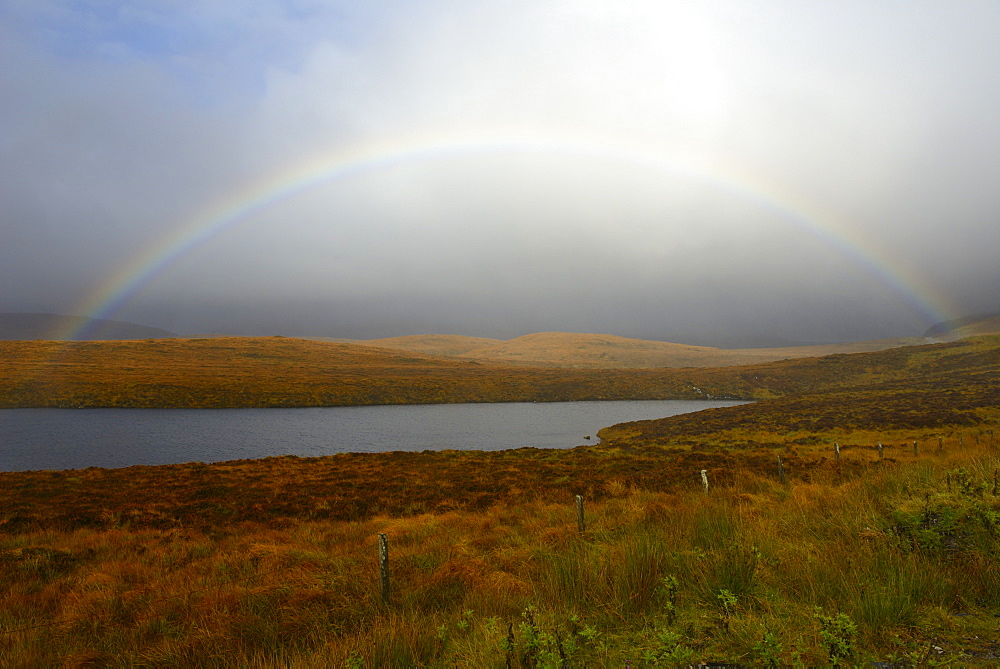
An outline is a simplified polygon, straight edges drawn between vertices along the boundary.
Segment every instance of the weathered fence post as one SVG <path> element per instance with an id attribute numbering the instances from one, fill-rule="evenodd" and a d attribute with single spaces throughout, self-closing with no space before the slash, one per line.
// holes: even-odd
<path id="1" fill-rule="evenodd" d="M 883 445 L 880 441 L 877 446 L 878 454 L 881 460 L 884 456 L 884 449 Z"/>
<path id="2" fill-rule="evenodd" d="M 783 484 L 787 484 L 785 470 L 779 454 L 777 457 L 780 482 Z"/>
<path id="3" fill-rule="evenodd" d="M 709 484 L 707 474 L 707 470 L 703 469 L 701 471 L 701 479 L 704 491 L 707 495 L 709 492 Z"/>
<path id="4" fill-rule="evenodd" d="M 583 533 L 585 530 L 584 501 L 582 495 L 576 495 L 575 498 L 578 527 L 579 532 Z"/>
<path id="5" fill-rule="evenodd" d="M 913 455 L 916 456 L 919 454 L 918 442 L 917 441 L 913 441 Z"/>
<path id="6" fill-rule="evenodd" d="M 992 494 L 994 497 L 998 495 L 998 485 L 1000 485 L 1000 479 L 998 479 L 998 475 L 1000 475 L 999 471 L 995 469 L 994 476 Z"/>
<path id="7" fill-rule="evenodd" d="M 938 446 L 937 453 L 941 453 L 943 450 L 943 437 L 939 436 L 938 439 Z"/>
<path id="8" fill-rule="evenodd" d="M 380 572 L 381 594 L 382 601 L 387 605 L 390 601 L 390 582 L 389 569 L 388 546 L 388 540 L 387 535 L 383 533 L 378 533 L 378 551 Z"/>
<path id="9" fill-rule="evenodd" d="M 963 447 L 963 437 L 961 436 L 959 436 L 959 444 L 958 442 L 959 449 L 962 449 Z"/>
<path id="10" fill-rule="evenodd" d="M 840 448 L 839 443 L 835 443 L 834 445 L 835 457 L 836 461 L 841 459 L 841 452 Z"/>

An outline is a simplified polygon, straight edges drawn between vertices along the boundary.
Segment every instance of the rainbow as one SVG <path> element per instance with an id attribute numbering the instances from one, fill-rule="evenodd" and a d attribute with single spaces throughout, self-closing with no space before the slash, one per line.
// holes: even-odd
<path id="1" fill-rule="evenodd" d="M 860 229 L 836 213 L 822 207 L 777 182 L 731 164 L 700 165 L 686 160 L 684 166 L 642 148 L 624 148 L 620 142 L 516 136 L 483 140 L 472 137 L 437 135 L 385 142 L 372 142 L 313 158 L 248 185 L 178 223 L 169 234 L 118 269 L 77 305 L 73 312 L 93 318 L 111 319 L 142 291 L 185 256 L 255 214 L 321 184 L 330 184 L 397 166 L 475 155 L 546 154 L 576 156 L 625 163 L 678 176 L 719 188 L 763 210 L 770 211 L 817 236 L 825 244 L 862 265 L 932 323 L 954 318 L 945 299 Z M 86 325 L 58 335 L 56 339 L 76 339 L 87 335 Z"/>

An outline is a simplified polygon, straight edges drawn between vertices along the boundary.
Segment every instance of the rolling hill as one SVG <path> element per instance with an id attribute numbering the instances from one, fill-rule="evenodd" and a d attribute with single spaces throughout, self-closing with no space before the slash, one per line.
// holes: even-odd
<path id="1" fill-rule="evenodd" d="M 928 330 L 925 336 L 932 337 L 956 337 L 960 338 L 979 335 L 1000 333 L 1000 314 L 993 313 L 970 316 L 937 324 Z"/>
<path id="2" fill-rule="evenodd" d="M 925 338 L 899 338 L 847 343 L 775 348 L 725 349 L 628 338 L 614 335 L 547 332 L 530 334 L 506 341 L 449 335 L 422 335 L 363 341 L 357 343 L 433 355 L 442 355 L 499 364 L 539 367 L 619 369 L 660 368 L 721 367 L 836 354 L 875 351 L 897 347 L 929 343 Z"/>
<path id="3" fill-rule="evenodd" d="M 411 335 L 362 341 L 358 343 L 374 346 L 402 350 L 431 355 L 456 356 L 464 356 L 479 350 L 484 350 L 504 344 L 502 340 L 487 338 L 456 335 Z"/>
<path id="4" fill-rule="evenodd" d="M 997 337 L 972 338 L 955 342 L 728 367 L 604 369 L 600 368 L 536 367 L 351 344 L 273 337 L 80 342 L 0 342 L 0 407 L 274 407 L 436 403 L 629 399 L 760 399 L 903 379 L 910 373 L 926 378 L 947 363 L 953 366 L 983 357 L 989 370 L 999 369 Z"/>
<path id="5" fill-rule="evenodd" d="M 64 338 L 68 333 L 81 333 L 75 338 L 89 340 L 119 340 L 165 338 L 177 337 L 175 333 L 157 328 L 127 322 L 43 313 L 1 313 L 0 318 L 0 340 L 48 340 Z"/>

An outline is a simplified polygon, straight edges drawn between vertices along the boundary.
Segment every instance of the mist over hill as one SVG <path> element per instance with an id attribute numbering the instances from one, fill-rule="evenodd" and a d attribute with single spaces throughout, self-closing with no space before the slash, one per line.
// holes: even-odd
<path id="1" fill-rule="evenodd" d="M 925 332 L 925 337 L 934 337 L 957 336 L 961 337 L 987 334 L 1000 333 L 1000 313 L 982 313 L 963 317 L 935 324 Z"/>
<path id="2" fill-rule="evenodd" d="M 737 333 L 717 333 L 703 340 L 667 341 L 651 338 L 641 339 L 609 334 L 563 332 L 536 332 L 508 339 L 450 334 L 422 334 L 370 339 L 354 339 L 339 337 L 323 328 L 302 328 L 287 324 L 299 334 L 284 334 L 295 338 L 358 344 L 434 355 L 531 366 L 630 368 L 657 367 L 710 367 L 757 363 L 783 359 L 869 351 L 926 343 L 928 339 L 958 338 L 1000 332 L 1000 313 L 971 315 L 933 325 L 922 337 L 900 337 L 836 343 L 802 342 L 774 337 L 744 336 Z M 130 322 L 46 313 L 0 313 L 0 340 L 55 340 L 68 338 L 81 341 L 247 336 L 236 328 L 230 332 L 180 334 L 164 329 Z"/>
<path id="3" fill-rule="evenodd" d="M 72 338 L 79 340 L 120 340 L 166 338 L 177 337 L 175 333 L 162 329 L 128 322 L 44 313 L 0 313 L 0 340 L 30 340 L 41 339 L 45 340 L 62 339 L 73 333 Z"/>

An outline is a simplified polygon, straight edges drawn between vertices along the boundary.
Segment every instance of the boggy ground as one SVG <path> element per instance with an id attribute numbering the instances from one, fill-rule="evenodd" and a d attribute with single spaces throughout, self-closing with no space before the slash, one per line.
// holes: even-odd
<path id="1" fill-rule="evenodd" d="M 707 661 L 763 666 L 867 663 L 989 665 L 999 662 L 1000 566 L 996 558 L 1000 515 L 996 341 L 986 339 L 923 349 L 907 349 L 741 371 L 782 397 L 743 406 L 608 428 L 599 446 L 556 451 L 347 454 L 323 458 L 280 458 L 226 463 L 0 474 L 0 664 L 7 666 L 520 666 L 675 666 Z M 379 532 L 389 537 L 391 584 L 386 602 L 380 593 L 376 543 Z M 573 502 L 576 493 L 585 497 L 586 530 L 579 532 Z"/>

